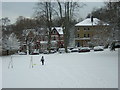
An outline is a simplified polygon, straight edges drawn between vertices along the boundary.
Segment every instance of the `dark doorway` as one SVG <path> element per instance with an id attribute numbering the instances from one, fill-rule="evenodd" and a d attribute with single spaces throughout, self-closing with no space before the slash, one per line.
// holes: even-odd
<path id="1" fill-rule="evenodd" d="M 80 43 L 78 41 L 77 43 L 77 47 L 80 47 Z"/>

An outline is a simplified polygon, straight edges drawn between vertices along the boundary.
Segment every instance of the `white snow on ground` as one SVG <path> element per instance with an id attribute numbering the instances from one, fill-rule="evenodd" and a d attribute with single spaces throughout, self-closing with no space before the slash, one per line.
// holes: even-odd
<path id="1" fill-rule="evenodd" d="M 0 56 L 0 90 L 2 89 L 2 58 Z"/>
<path id="2" fill-rule="evenodd" d="M 71 53 L 65 54 L 67 53 L 61 54 L 55 53 L 57 54 L 44 55 L 45 59 L 45 63 L 46 62 L 44 66 L 41 65 L 40 60 L 40 59 L 43 54 L 39 55 L 34 55 L 33 58 L 33 62 L 34 66 L 33 68 L 29 68 L 31 56 L 17 55 L 12 56 L 13 62 L 14 67 L 9 69 L 8 70 L 8 65 L 10 61 L 10 56 L 4 57 L 3 58 L 3 88 L 118 88 L 118 50 L 111 52 L 108 50 L 104 50 L 106 51 L 94 52 L 94 51 L 86 53 Z"/>

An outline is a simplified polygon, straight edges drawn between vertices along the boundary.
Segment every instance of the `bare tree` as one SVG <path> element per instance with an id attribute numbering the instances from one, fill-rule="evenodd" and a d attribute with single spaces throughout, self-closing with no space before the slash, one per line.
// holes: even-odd
<path id="1" fill-rule="evenodd" d="M 5 26 L 9 25 L 10 21 L 11 20 L 7 17 L 1 19 L 2 21 L 2 25 Z"/>
<path id="2" fill-rule="evenodd" d="M 71 22 L 74 17 L 76 12 L 75 11 L 75 10 L 84 6 L 84 4 L 80 5 L 76 2 L 61 2 L 58 0 L 57 0 L 58 4 L 59 14 L 61 21 L 62 22 L 61 25 L 63 28 L 64 38 L 64 42 L 65 52 L 67 53 L 68 42 L 69 40 L 70 30 L 69 30 L 71 27 Z"/>
<path id="3" fill-rule="evenodd" d="M 37 7 L 34 9 L 36 9 L 36 13 L 35 15 L 39 17 L 42 16 L 43 16 L 46 22 L 46 25 L 49 30 L 48 31 L 48 49 L 50 53 L 51 41 L 50 43 L 51 37 L 51 33 L 52 21 L 55 17 L 56 15 L 59 19 L 60 18 L 61 23 L 60 26 L 62 26 L 64 35 L 64 44 L 65 50 L 67 53 L 67 48 L 69 40 L 69 32 L 70 34 L 69 30 L 71 27 L 70 28 L 71 24 L 71 20 L 72 21 L 74 17 L 76 12 L 75 10 L 84 6 L 84 4 L 80 5 L 76 2 L 61 2 L 58 0 L 56 1 L 58 2 L 41 2 L 37 3 Z"/>
<path id="4" fill-rule="evenodd" d="M 118 40 L 119 35 L 118 35 L 120 27 L 120 14 L 119 16 L 120 12 L 120 1 L 116 2 L 111 2 L 111 0 L 108 1 L 110 2 L 105 2 L 105 6 L 99 9 L 97 9 L 93 11 L 92 12 L 93 17 L 99 18 L 101 20 L 110 24 L 109 27 L 110 27 L 109 30 L 109 35 L 110 33 L 109 37 L 106 38 L 109 38 L 110 42 L 115 41 L 113 40 Z M 90 16 L 89 14 L 88 16 Z"/>
<path id="5" fill-rule="evenodd" d="M 2 29 L 3 31 L 7 31 L 9 29 L 8 26 L 9 24 L 10 26 L 10 19 L 8 17 L 4 17 L 6 18 L 2 18 L 0 21 L 3 23 L 1 23 L 2 25 Z"/>
<path id="6" fill-rule="evenodd" d="M 46 28 L 48 28 L 48 49 L 50 54 L 51 48 L 51 34 L 52 20 L 54 11 L 53 7 L 54 9 L 54 3 L 52 2 L 39 2 L 38 4 L 37 2 L 37 7 L 35 8 L 36 10 L 36 17 L 39 16 L 43 16 L 46 23 L 44 24 L 46 24 Z"/>

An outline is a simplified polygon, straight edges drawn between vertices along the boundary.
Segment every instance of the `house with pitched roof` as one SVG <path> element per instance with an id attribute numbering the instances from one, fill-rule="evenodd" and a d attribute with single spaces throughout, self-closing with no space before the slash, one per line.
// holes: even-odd
<path id="1" fill-rule="evenodd" d="M 43 51 L 47 50 L 48 46 L 48 29 L 43 28 L 40 28 L 36 29 L 27 29 L 23 30 L 22 39 L 20 50 L 26 52 L 27 47 L 28 45 L 29 51 L 29 52 L 33 52 L 35 50 L 43 52 Z M 62 27 L 52 27 L 51 30 L 52 28 L 51 33 L 51 49 L 57 49 L 65 46 L 64 45 L 63 31 Z"/>
<path id="2" fill-rule="evenodd" d="M 51 37 L 51 41 L 54 42 L 56 42 L 56 46 L 55 47 L 59 48 L 63 48 L 64 47 L 64 43 L 63 32 L 63 28 L 61 27 L 52 27 Z M 54 48 L 54 45 L 53 46 Z"/>
<path id="3" fill-rule="evenodd" d="M 64 47 L 64 43 L 63 32 L 63 28 L 61 27 L 52 27 L 51 30 L 52 28 L 51 33 L 51 49 L 55 49 L 62 48 Z M 40 44 L 43 49 L 42 51 L 46 50 L 47 49 L 48 39 L 44 40 L 40 40 Z"/>
<path id="4" fill-rule="evenodd" d="M 96 45 L 104 45 L 105 42 L 102 41 L 104 41 L 104 37 L 107 36 L 108 36 L 109 32 L 108 34 L 109 24 L 106 23 L 102 21 L 97 18 L 86 18 L 86 19 L 80 22 L 75 25 L 75 44 L 77 47 L 84 46 L 88 46 L 91 44 L 89 43 L 94 43 Z"/>

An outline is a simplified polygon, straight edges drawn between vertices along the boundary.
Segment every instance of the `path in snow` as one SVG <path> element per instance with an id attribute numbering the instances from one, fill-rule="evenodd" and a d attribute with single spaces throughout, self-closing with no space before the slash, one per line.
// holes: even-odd
<path id="1" fill-rule="evenodd" d="M 30 63 L 31 56 L 24 56 L 16 55 L 12 56 L 14 68 L 8 69 L 8 65 L 10 61 L 10 56 L 6 57 L 3 57 L 3 88 L 117 88 L 118 86 L 118 53 L 117 51 L 113 52 L 108 51 L 110 50 L 106 50 L 102 52 L 97 52 L 79 53 L 59 54 L 44 55 L 45 57 L 45 62 L 46 62 L 44 66 L 41 65 L 40 60 L 40 59 L 42 55 L 37 55 L 33 56 L 33 59 L 34 67 L 32 68 L 29 67 Z"/>

